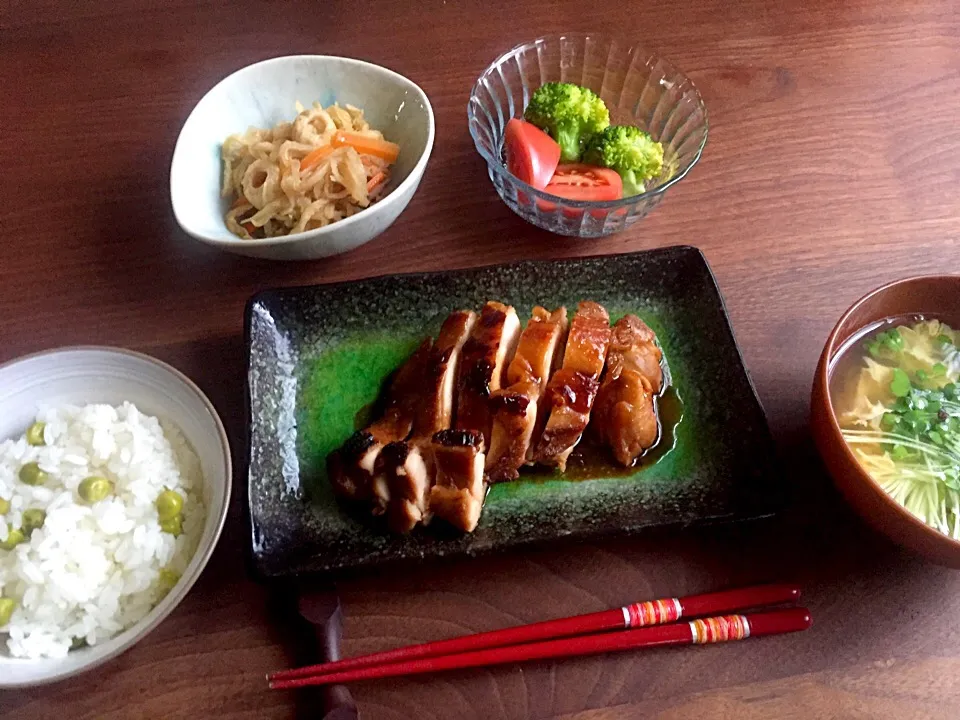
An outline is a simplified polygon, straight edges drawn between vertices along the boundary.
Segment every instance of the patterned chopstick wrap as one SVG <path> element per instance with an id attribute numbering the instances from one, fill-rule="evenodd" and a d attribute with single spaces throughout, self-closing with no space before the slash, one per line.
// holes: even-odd
<path id="1" fill-rule="evenodd" d="M 682 616 L 682 607 L 679 599 L 671 598 L 631 604 L 622 608 L 625 628 L 635 628 L 674 622 Z"/>
<path id="2" fill-rule="evenodd" d="M 704 644 L 746 639 L 750 636 L 750 627 L 748 619 L 742 615 L 728 615 L 694 620 L 689 623 L 693 644 Z"/>

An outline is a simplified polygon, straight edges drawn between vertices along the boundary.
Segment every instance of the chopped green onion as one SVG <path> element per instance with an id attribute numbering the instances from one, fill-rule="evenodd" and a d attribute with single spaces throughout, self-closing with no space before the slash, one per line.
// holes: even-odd
<path id="1" fill-rule="evenodd" d="M 902 349 L 904 345 L 904 341 L 902 336 L 897 328 L 892 328 L 886 335 L 885 344 L 893 350 L 898 351 Z"/>
<path id="2" fill-rule="evenodd" d="M 909 378 L 905 372 L 899 368 L 895 368 L 893 374 L 893 379 L 890 384 L 890 389 L 893 394 L 899 397 L 905 397 L 910 391 L 911 385 Z"/>
<path id="3" fill-rule="evenodd" d="M 895 460 L 902 460 L 909 455 L 909 451 L 904 446 L 900 445 L 895 445 L 891 453 L 891 457 Z"/>

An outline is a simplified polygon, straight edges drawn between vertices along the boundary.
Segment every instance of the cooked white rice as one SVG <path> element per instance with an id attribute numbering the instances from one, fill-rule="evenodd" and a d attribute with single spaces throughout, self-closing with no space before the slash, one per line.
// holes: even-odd
<path id="1" fill-rule="evenodd" d="M 9 501 L 11 507 L 0 520 L 0 542 L 5 541 L 10 528 L 20 528 L 24 509 L 37 508 L 47 511 L 44 525 L 11 550 L 0 549 L 0 596 L 14 599 L 17 605 L 8 624 L 0 628 L 0 637 L 13 657 L 63 657 L 74 643 L 98 644 L 134 624 L 151 610 L 170 589 L 170 580 L 183 574 L 196 548 L 205 520 L 199 459 L 178 430 L 126 403 L 120 406 L 94 405 L 43 410 L 36 420 L 45 423 L 44 446 L 30 446 L 23 436 L 0 442 L 0 497 Z M 176 538 L 160 529 L 155 500 L 166 487 L 183 495 L 183 532 Z M 105 476 L 115 484 L 114 494 L 92 506 L 81 501 L 77 493 L 78 484 L 91 475 Z M 18 480 L 21 466 L 34 461 L 50 476 L 41 486 L 30 486 Z"/>

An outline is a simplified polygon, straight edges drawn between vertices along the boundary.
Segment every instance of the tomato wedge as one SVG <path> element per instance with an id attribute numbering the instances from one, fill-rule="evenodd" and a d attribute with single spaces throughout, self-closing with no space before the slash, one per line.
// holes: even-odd
<path id="1" fill-rule="evenodd" d="M 508 169 L 514 176 L 538 189 L 544 189 L 550 181 L 559 162 L 560 156 L 560 146 L 547 134 L 532 124 L 516 118 L 507 121 L 505 129 L 504 146 Z"/>
<path id="2" fill-rule="evenodd" d="M 608 168 L 597 167 L 584 164 L 565 164 L 558 166 L 552 178 L 545 188 L 545 192 L 570 200 L 583 201 L 607 201 L 622 198 L 622 180 L 617 172 Z"/>

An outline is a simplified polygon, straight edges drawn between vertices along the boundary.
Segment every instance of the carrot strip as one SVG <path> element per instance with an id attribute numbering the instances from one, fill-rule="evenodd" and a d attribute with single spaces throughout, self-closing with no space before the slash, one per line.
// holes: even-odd
<path id="1" fill-rule="evenodd" d="M 368 193 L 372 192 L 376 188 L 382 183 L 386 180 L 386 174 L 381 171 L 372 176 L 369 180 L 367 184 L 367 189 Z"/>
<path id="2" fill-rule="evenodd" d="M 245 204 L 248 204 L 248 202 L 244 195 L 240 194 L 236 201 L 232 204 L 231 209 L 236 209 L 240 207 Z"/>
<path id="3" fill-rule="evenodd" d="M 331 143 L 334 147 L 351 146 L 360 153 L 366 153 L 383 159 L 390 163 L 397 161 L 401 146 L 385 140 L 381 140 L 353 132 L 340 130 L 333 137 Z"/>
<path id="4" fill-rule="evenodd" d="M 309 170 L 320 163 L 327 156 L 332 153 L 335 148 L 331 145 L 324 145 L 312 151 L 301 160 L 300 167 L 301 172 Z"/>

